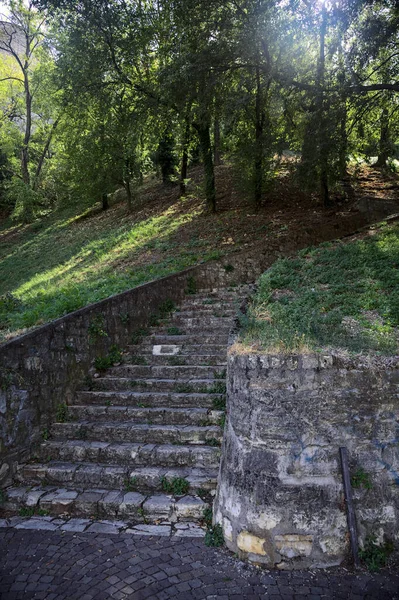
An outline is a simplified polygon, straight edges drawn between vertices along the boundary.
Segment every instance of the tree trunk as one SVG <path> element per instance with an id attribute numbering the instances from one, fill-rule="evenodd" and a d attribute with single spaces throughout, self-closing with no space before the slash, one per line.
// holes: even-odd
<path id="1" fill-rule="evenodd" d="M 216 166 L 220 166 L 221 164 L 220 141 L 221 143 L 220 126 L 220 121 L 218 117 L 215 117 L 214 124 L 214 165 Z"/>
<path id="2" fill-rule="evenodd" d="M 133 197 L 131 189 L 130 181 L 129 179 L 125 179 L 124 182 L 124 187 L 126 191 L 127 199 L 128 211 L 131 212 L 133 207 Z"/>
<path id="3" fill-rule="evenodd" d="M 329 151 L 324 110 L 324 91 L 325 69 L 325 41 L 327 30 L 328 15 L 326 6 L 323 4 L 322 17 L 322 21 L 320 31 L 320 50 L 318 67 L 317 72 L 317 103 L 319 122 L 319 147 L 320 157 L 319 161 L 320 175 L 320 190 L 322 202 L 326 208 L 330 205 L 330 201 L 328 177 L 328 163 Z"/>
<path id="4" fill-rule="evenodd" d="M 262 108 L 262 91 L 259 66 L 256 67 L 256 93 L 255 116 L 255 148 L 254 171 L 254 204 L 256 209 L 259 209 L 262 197 L 263 177 L 263 140 L 264 118 L 264 112 Z"/>
<path id="5" fill-rule="evenodd" d="M 201 124 L 203 123 L 195 125 L 198 133 L 200 146 L 204 167 L 205 185 L 206 201 L 207 207 L 210 212 L 216 212 L 216 195 L 214 169 L 213 156 L 210 134 L 210 128 L 209 124 Z"/>
<path id="6" fill-rule="evenodd" d="M 31 136 L 32 118 L 32 97 L 30 91 L 28 76 L 26 66 L 26 71 L 24 75 L 25 103 L 26 117 L 24 139 L 23 146 L 21 152 L 21 163 L 22 179 L 26 185 L 30 185 L 29 160 L 29 145 Z"/>
<path id="7" fill-rule="evenodd" d="M 381 115 L 380 122 L 380 130 L 379 151 L 378 158 L 376 164 L 377 167 L 386 168 L 387 164 L 390 154 L 391 144 L 389 128 L 389 112 L 387 108 L 384 108 Z"/>
<path id="8" fill-rule="evenodd" d="M 183 149 L 181 165 L 180 178 L 180 196 L 184 196 L 186 192 L 186 185 L 185 181 L 187 180 L 188 166 L 188 150 L 190 139 L 190 122 L 188 114 L 186 118 L 184 137 L 183 140 Z"/>
<path id="9" fill-rule="evenodd" d="M 41 172 L 46 155 L 49 149 L 50 145 L 54 132 L 58 125 L 60 121 L 61 117 L 59 116 L 53 124 L 47 140 L 39 159 L 35 174 L 34 180 L 33 189 L 36 190 L 38 185 Z"/>
<path id="10" fill-rule="evenodd" d="M 348 146 L 347 123 L 347 112 L 346 101 L 344 100 L 343 110 L 340 125 L 340 138 L 339 161 L 339 165 L 340 177 L 343 178 L 347 176 L 347 164 Z"/>
<path id="11" fill-rule="evenodd" d="M 102 210 L 107 210 L 109 208 L 108 195 L 105 193 L 103 193 L 102 196 Z"/>

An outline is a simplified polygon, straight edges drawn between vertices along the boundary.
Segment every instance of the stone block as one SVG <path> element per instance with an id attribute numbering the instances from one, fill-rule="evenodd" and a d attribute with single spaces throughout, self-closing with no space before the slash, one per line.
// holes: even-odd
<path id="1" fill-rule="evenodd" d="M 145 498 L 142 494 L 134 492 L 130 492 L 125 494 L 119 507 L 119 515 L 123 517 L 132 517 L 137 515 Z"/>
<path id="2" fill-rule="evenodd" d="M 178 519 L 200 519 L 202 516 L 207 504 L 200 498 L 193 496 L 185 496 L 176 502 L 175 509 Z"/>
<path id="3" fill-rule="evenodd" d="M 254 555 L 266 556 L 267 554 L 265 547 L 266 539 L 256 536 L 252 534 L 247 531 L 241 531 L 237 537 L 237 545 L 240 550 L 247 553 Z"/>
<path id="4" fill-rule="evenodd" d="M 143 507 L 145 513 L 151 517 L 156 518 L 165 518 L 170 516 L 173 511 L 174 503 L 170 497 L 163 495 L 155 495 L 150 497 L 144 502 Z"/>
<path id="5" fill-rule="evenodd" d="M 300 556 L 310 556 L 313 545 L 313 535 L 286 534 L 284 535 L 278 535 L 274 536 L 274 540 L 277 551 L 282 555 L 288 558 L 294 558 Z"/>

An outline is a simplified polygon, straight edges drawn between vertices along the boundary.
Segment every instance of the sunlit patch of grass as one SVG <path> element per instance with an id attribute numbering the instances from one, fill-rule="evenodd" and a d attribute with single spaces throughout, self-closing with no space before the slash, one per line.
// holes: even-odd
<path id="1" fill-rule="evenodd" d="M 273 352 L 296 352 L 314 350 L 323 347 L 334 347 L 356 352 L 371 351 L 384 354 L 398 354 L 399 330 L 399 224 L 385 225 L 372 235 L 346 243 L 325 243 L 316 248 L 305 249 L 294 259 L 283 259 L 278 261 L 260 278 L 258 290 L 248 315 L 243 318 L 242 344 Z"/>
<path id="2" fill-rule="evenodd" d="M 2 232 L 11 230 L 16 238 L 5 244 L 0 252 L 0 295 L 11 290 L 20 303 L 17 309 L 0 314 L 0 337 L 8 338 L 11 332 L 19 332 L 36 325 L 44 323 L 91 303 L 146 282 L 183 269 L 198 262 L 199 256 L 187 245 L 179 245 L 172 239 L 181 228 L 188 225 L 201 214 L 202 210 L 198 205 L 187 206 L 185 212 L 181 212 L 181 206 L 177 203 L 152 216 L 134 222 L 130 219 L 121 218 L 116 222 L 109 217 L 109 213 L 87 217 L 91 210 L 85 210 L 74 215 L 69 211 L 27 228 L 8 228 Z M 213 250 L 200 256 L 202 261 L 214 258 Z M 162 253 L 158 258 L 157 251 Z"/>

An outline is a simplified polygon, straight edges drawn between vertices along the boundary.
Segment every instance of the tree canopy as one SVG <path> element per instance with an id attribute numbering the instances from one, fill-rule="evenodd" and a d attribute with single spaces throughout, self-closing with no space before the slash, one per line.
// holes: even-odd
<path id="1" fill-rule="evenodd" d="M 0 21 L 0 51 L 2 58 L 0 77 L 0 170 L 1 202 L 8 205 L 18 217 L 31 219 L 37 207 L 56 201 L 101 200 L 106 209 L 108 194 L 123 185 L 129 209 L 134 205 L 138 188 L 146 175 L 157 171 L 166 185 L 179 184 L 184 195 L 189 165 L 200 158 L 204 171 L 204 198 L 209 211 L 217 211 L 214 169 L 222 160 L 231 163 L 255 208 L 267 202 L 267 191 L 273 183 L 277 164 L 285 150 L 295 153 L 297 177 L 327 207 L 333 202 L 332 194 L 345 178 L 350 157 L 376 158 L 378 166 L 388 169 L 396 155 L 398 136 L 399 81 L 398 4 L 392 0 L 281 0 L 276 2 L 268 0 L 53 0 L 6 0 L 7 10 Z"/>

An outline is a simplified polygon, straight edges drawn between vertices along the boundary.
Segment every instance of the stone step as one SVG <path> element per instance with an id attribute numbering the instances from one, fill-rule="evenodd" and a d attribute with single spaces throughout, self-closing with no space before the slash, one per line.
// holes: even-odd
<path id="1" fill-rule="evenodd" d="M 54 423 L 51 428 L 51 436 L 56 439 L 73 440 L 93 440 L 113 442 L 126 442 L 150 444 L 156 444 L 163 443 L 167 444 L 198 445 L 206 445 L 208 441 L 216 444 L 221 441 L 222 432 L 221 428 L 215 425 L 205 426 L 183 425 L 161 425 L 139 424 L 133 421 L 117 422 L 106 422 L 98 423 L 90 421 L 77 422 Z"/>
<path id="2" fill-rule="evenodd" d="M 234 295 L 236 296 L 224 297 L 208 296 L 204 295 L 187 297 L 179 308 L 181 311 L 189 309 L 194 309 L 197 307 L 202 308 L 207 307 L 205 308 L 211 307 L 218 310 L 223 310 L 227 309 L 234 310 L 238 309 L 244 300 L 245 295 Z"/>
<path id="3" fill-rule="evenodd" d="M 218 335 L 228 334 L 232 328 L 233 324 L 233 320 L 229 318 L 227 319 L 221 319 L 210 318 L 205 320 L 201 319 L 190 318 L 185 320 L 171 320 L 166 326 L 159 326 L 150 330 L 149 337 L 156 335 L 170 336 L 174 338 L 186 335 L 192 336 L 203 335 L 209 336 L 214 335 L 216 330 Z"/>
<path id="4" fill-rule="evenodd" d="M 227 348 L 225 344 L 193 344 L 184 342 L 180 344 L 162 344 L 158 345 L 149 340 L 145 340 L 137 346 L 132 345 L 128 346 L 128 352 L 125 356 L 125 362 L 132 361 L 132 357 L 137 358 L 137 356 L 144 357 L 148 360 L 148 357 L 164 356 L 172 358 L 183 356 L 214 356 L 226 363 L 226 358 Z"/>
<path id="5" fill-rule="evenodd" d="M 131 468 L 142 467 L 174 467 L 218 468 L 220 456 L 220 448 L 215 446 L 195 445 L 146 444 L 130 443 L 112 443 L 106 442 L 73 440 L 69 441 L 58 441 L 51 440 L 42 443 L 39 450 L 40 454 L 39 458 L 40 462 L 58 461 L 65 462 L 78 462 L 101 463 L 120 466 L 127 465 Z"/>
<path id="6" fill-rule="evenodd" d="M 23 487 L 9 488 L 4 506 L 6 513 L 29 509 L 33 512 L 41 510 L 51 515 L 64 515 L 80 517 L 96 517 L 113 519 L 118 518 L 127 519 L 133 523 L 152 523 L 162 520 L 171 522 L 202 521 L 204 510 L 209 505 L 197 496 L 189 495 L 179 497 L 163 494 L 148 495 L 135 492 L 124 492 L 120 490 L 110 490 L 98 488 L 88 489 L 71 489 L 67 487 L 59 488 L 48 486 L 41 487 Z"/>
<path id="7" fill-rule="evenodd" d="M 199 306 L 193 309 L 189 307 L 187 309 L 183 306 L 173 313 L 173 319 L 180 319 L 202 318 L 202 317 L 207 318 L 208 316 L 216 318 L 228 318 L 232 319 L 236 314 L 235 308 L 225 307 L 216 308 L 215 309 L 213 305 L 205 306 Z"/>
<path id="8" fill-rule="evenodd" d="M 126 491 L 144 491 L 149 492 L 171 490 L 170 485 L 174 483 L 174 489 L 178 486 L 187 485 L 187 490 L 184 486 L 185 493 L 196 493 L 198 489 L 210 491 L 216 489 L 218 470 L 210 468 L 197 468 L 139 467 L 132 470 L 130 466 L 115 466 L 100 464 L 59 462 L 55 461 L 45 464 L 22 465 L 18 474 L 18 480 L 25 484 L 38 485 L 51 485 L 84 488 L 93 488 L 118 489 Z"/>
<path id="9" fill-rule="evenodd" d="M 199 329 L 198 332 L 181 335 L 169 335 L 166 333 L 162 334 L 158 333 L 154 333 L 146 337 L 147 343 L 151 343 L 154 345 L 181 345 L 186 343 L 195 344 L 211 344 L 224 345 L 227 350 L 229 331 L 219 333 L 215 333 L 215 331 L 201 334 Z"/>
<path id="10" fill-rule="evenodd" d="M 175 424 L 195 425 L 199 426 L 208 425 L 218 425 L 224 415 L 223 411 L 201 408 L 135 408 L 123 406 L 89 405 L 77 405 L 68 407 L 68 415 L 71 420 L 76 421 L 92 420 L 98 423 L 105 422 L 112 422 L 127 421 L 145 423 L 170 425 Z"/>
<path id="11" fill-rule="evenodd" d="M 225 393 L 206 394 L 202 393 L 178 393 L 156 392 L 129 392 L 107 391 L 81 391 L 76 393 L 74 403 L 80 405 L 85 404 L 90 405 L 121 406 L 143 408 L 158 407 L 179 408 L 190 407 L 216 409 L 220 408 L 221 404 L 225 398 Z M 225 383 L 221 381 L 217 384 L 221 386 Z"/>
<path id="12" fill-rule="evenodd" d="M 157 379 L 153 378 L 147 379 L 138 379 L 118 377 L 104 377 L 95 379 L 94 378 L 91 391 L 124 391 L 147 392 L 155 391 L 164 392 L 191 393 L 214 393 L 215 385 L 215 379 Z"/>
<path id="13" fill-rule="evenodd" d="M 137 378 L 143 378 L 147 379 L 151 378 L 162 379 L 193 379 L 197 378 L 204 379 L 225 379 L 224 369 L 220 370 L 212 366 L 184 365 L 136 365 L 125 364 L 108 369 L 107 374 L 112 377 Z"/>
<path id="14" fill-rule="evenodd" d="M 196 354 L 188 354 L 183 351 L 176 355 L 166 354 L 152 354 L 152 348 L 140 353 L 140 356 L 146 360 L 146 362 L 154 365 L 179 366 L 191 365 L 198 366 L 216 366 L 220 370 L 225 369 L 227 364 L 226 357 L 226 351 L 219 354 L 210 353 Z M 125 361 L 131 364 L 132 359 L 128 359 Z"/>

